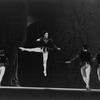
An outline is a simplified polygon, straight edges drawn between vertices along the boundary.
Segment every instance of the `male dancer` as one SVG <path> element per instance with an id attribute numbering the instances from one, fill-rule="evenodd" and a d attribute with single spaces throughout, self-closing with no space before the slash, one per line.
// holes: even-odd
<path id="1" fill-rule="evenodd" d="M 89 91 L 90 91 L 90 88 L 89 83 L 90 79 L 91 65 L 90 66 L 91 59 L 91 55 L 89 51 L 88 53 L 88 45 L 84 45 L 83 48 L 83 50 L 75 57 L 71 60 L 69 61 L 64 62 L 67 63 L 72 63 L 70 62 L 76 59 L 76 58 L 80 58 L 80 65 L 82 66 L 81 69 L 81 73 L 84 83 L 85 81 L 86 86 L 86 90 Z"/>
<path id="2" fill-rule="evenodd" d="M 97 71 L 98 79 L 100 82 L 100 48 L 99 51 L 95 56 L 93 59 L 94 62 L 96 60 L 98 64 Z"/>

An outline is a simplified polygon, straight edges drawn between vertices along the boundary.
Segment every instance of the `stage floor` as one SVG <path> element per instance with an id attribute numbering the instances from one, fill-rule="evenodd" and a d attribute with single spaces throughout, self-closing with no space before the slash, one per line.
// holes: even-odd
<path id="1" fill-rule="evenodd" d="M 91 89 L 91 92 L 86 92 L 86 89 L 69 88 L 54 88 L 38 87 L 13 87 L 3 86 L 1 87 L 0 88 L 0 100 L 100 100 L 100 89 Z"/>
<path id="2" fill-rule="evenodd" d="M 60 91 L 82 91 L 86 92 L 86 89 L 84 88 L 85 89 L 81 88 L 58 88 L 44 87 L 27 87 L 17 86 L 19 87 L 11 86 L 0 86 L 0 89 L 13 89 L 26 90 L 47 90 Z M 91 92 L 100 92 L 100 89 L 91 89 Z"/>

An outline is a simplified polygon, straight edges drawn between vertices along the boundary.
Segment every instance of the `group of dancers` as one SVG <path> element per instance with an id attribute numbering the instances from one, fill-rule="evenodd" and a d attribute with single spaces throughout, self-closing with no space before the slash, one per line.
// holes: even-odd
<path id="1" fill-rule="evenodd" d="M 85 82 L 86 86 L 86 90 L 89 91 L 90 91 L 90 83 L 89 85 L 90 80 L 90 76 L 92 69 L 91 67 L 94 61 L 95 62 L 96 61 L 98 65 L 96 68 L 97 68 L 97 74 L 99 82 L 100 82 L 100 50 L 99 48 L 98 53 L 94 54 L 96 55 L 92 57 L 92 55 L 88 50 L 88 45 L 84 45 L 83 48 L 83 50 L 82 51 L 78 51 L 80 52 L 72 59 L 69 61 L 64 62 L 66 63 L 70 63 L 77 58 L 80 58 L 80 69 L 83 80 Z"/>
<path id="2" fill-rule="evenodd" d="M 80 58 L 80 69 L 83 80 L 84 81 L 86 85 L 86 88 L 89 92 L 90 90 L 90 86 L 89 84 L 90 80 L 91 66 L 91 62 L 93 62 L 97 60 L 98 65 L 99 64 L 97 68 L 97 73 L 99 81 L 100 81 L 100 48 L 99 51 L 93 58 L 92 55 L 88 50 L 88 44 L 86 44 L 83 46 L 83 50 L 79 51 L 79 52 L 74 58 L 69 61 L 64 62 L 66 63 L 70 63 L 76 59 L 76 58 Z M 53 41 L 49 36 L 48 32 L 45 32 L 43 37 L 40 38 L 35 41 L 41 42 L 40 43 L 39 47 L 33 48 L 27 48 L 19 47 L 21 50 L 31 52 L 39 52 L 43 54 L 43 62 L 44 72 L 43 70 L 44 76 L 47 76 L 47 70 L 46 72 L 47 66 L 48 55 L 50 51 L 50 50 L 57 49 L 57 50 L 61 50 L 61 48 L 59 48 L 55 45 Z"/>
<path id="3" fill-rule="evenodd" d="M 92 55 L 88 50 L 88 45 L 84 45 L 82 50 L 80 51 L 79 52 L 74 58 L 69 61 L 64 62 L 66 63 L 70 63 L 76 59 L 76 58 L 80 58 L 80 70 L 84 83 L 85 81 L 86 86 L 86 90 L 89 90 L 90 92 L 90 86 L 89 84 L 90 80 L 91 66 L 91 62 L 93 62 L 97 61 L 98 65 L 97 70 L 98 79 L 100 82 L 100 48 L 97 54 L 94 55 L 96 56 L 92 56 Z M 47 74 L 47 66 L 48 56 L 50 52 L 50 51 L 56 49 L 56 50 L 60 50 L 62 49 L 58 47 L 54 44 L 53 40 L 49 37 L 49 33 L 47 32 L 45 32 L 43 36 L 43 37 L 38 38 L 36 41 L 36 43 L 37 41 L 39 45 L 37 47 L 33 48 L 29 48 L 19 47 L 19 49 L 21 49 L 23 51 L 34 52 L 38 52 L 43 54 L 43 66 L 44 68 L 43 73 L 46 78 Z M 1 53 L 4 51 L 0 51 L 0 84 L 1 84 L 3 76 L 4 76 L 6 63 L 5 64 L 6 60 L 5 62 L 6 59 L 4 55 L 4 53 Z"/>

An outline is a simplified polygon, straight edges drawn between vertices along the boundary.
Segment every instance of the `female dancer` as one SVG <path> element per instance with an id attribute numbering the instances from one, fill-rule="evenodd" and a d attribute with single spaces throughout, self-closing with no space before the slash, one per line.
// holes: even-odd
<path id="1" fill-rule="evenodd" d="M 3 77 L 5 73 L 5 67 L 7 64 L 7 60 L 5 56 L 4 50 L 0 50 L 0 87 L 1 85 L 1 84 Z"/>
<path id="2" fill-rule="evenodd" d="M 91 60 L 91 55 L 89 51 L 88 53 L 88 49 L 87 51 L 88 47 L 89 46 L 85 45 L 83 46 L 83 50 L 75 57 L 71 60 L 69 61 L 64 62 L 67 63 L 71 63 L 71 61 L 72 61 L 79 57 L 80 59 L 80 65 L 82 66 L 81 69 L 81 73 L 84 83 L 85 81 L 86 86 L 86 90 L 89 91 L 90 91 L 89 80 L 90 82 L 90 76 L 91 68 L 90 64 Z"/>
<path id="3" fill-rule="evenodd" d="M 93 59 L 94 62 L 96 60 L 98 64 L 97 71 L 98 79 L 100 82 L 100 48 L 99 51 L 95 56 Z"/>
<path id="4" fill-rule="evenodd" d="M 44 76 L 47 76 L 47 71 L 46 73 L 47 65 L 48 55 L 49 51 L 53 49 L 53 48 L 57 48 L 55 49 L 59 50 L 61 49 L 56 46 L 51 38 L 49 38 L 49 36 L 48 32 L 45 32 L 43 37 L 40 38 L 35 41 L 39 42 L 39 47 L 33 48 L 28 48 L 18 47 L 21 49 L 24 51 L 24 50 L 30 52 L 39 52 L 43 54 L 43 62 L 44 72 L 43 70 Z"/>

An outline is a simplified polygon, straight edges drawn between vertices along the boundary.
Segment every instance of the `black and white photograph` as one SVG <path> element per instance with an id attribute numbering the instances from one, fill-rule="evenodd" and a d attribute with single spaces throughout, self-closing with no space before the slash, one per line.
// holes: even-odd
<path id="1" fill-rule="evenodd" d="M 100 0 L 1 0 L 0 3 L 0 93 L 1 91 L 0 98 L 2 100 L 99 100 L 100 96 L 99 94 L 100 92 Z"/>

